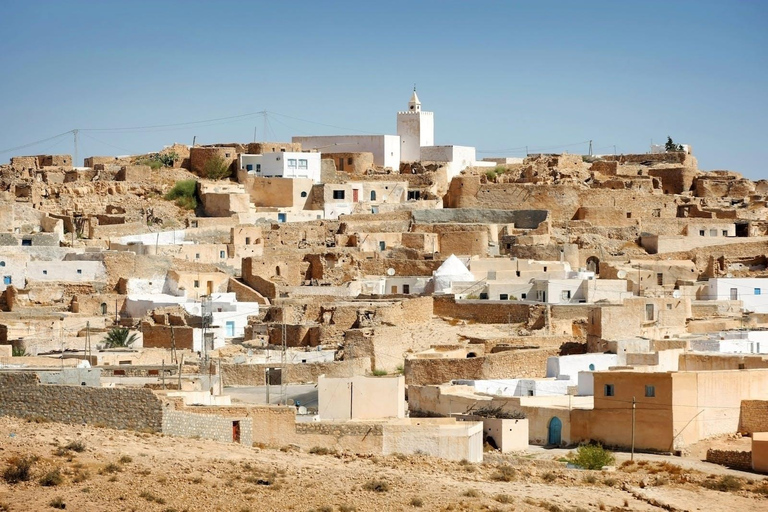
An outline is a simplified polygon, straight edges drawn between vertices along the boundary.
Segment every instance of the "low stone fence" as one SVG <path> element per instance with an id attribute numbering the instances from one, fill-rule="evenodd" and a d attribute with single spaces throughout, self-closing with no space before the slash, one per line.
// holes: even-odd
<path id="1" fill-rule="evenodd" d="M 237 442 L 250 447 L 253 442 L 252 436 L 253 430 L 253 423 L 251 419 L 243 417 L 235 419 L 228 417 L 210 414 L 200 414 L 171 410 L 166 410 L 163 415 L 162 428 L 162 433 L 173 436 L 208 439 L 228 443 Z M 239 434 L 239 439 L 234 438 Z"/>
<path id="2" fill-rule="evenodd" d="M 85 386 L 41 385 L 36 373 L 24 373 L 0 374 L 0 415 L 7 415 L 25 418 L 40 418 L 61 423 L 98 425 L 118 429 L 145 430 L 156 432 L 161 430 L 163 413 L 160 400 L 149 389 L 98 388 Z"/>
<path id="3" fill-rule="evenodd" d="M 752 451 L 747 451 L 720 450 L 708 449 L 705 461 L 721 465 L 734 469 L 748 471 L 752 471 Z"/>

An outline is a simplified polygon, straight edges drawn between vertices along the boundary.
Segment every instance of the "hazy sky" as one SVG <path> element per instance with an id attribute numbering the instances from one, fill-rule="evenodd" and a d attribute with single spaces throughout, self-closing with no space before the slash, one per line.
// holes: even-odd
<path id="1" fill-rule="evenodd" d="M 482 156 L 522 156 L 527 145 L 530 151 L 586 153 L 591 138 L 596 153 L 647 152 L 651 141 L 661 143 L 670 134 L 676 142 L 692 144 L 701 169 L 732 169 L 754 179 L 768 178 L 765 166 L 768 72 L 768 1 L 503 1 L 205 2 L 0 1 L 0 163 L 15 155 L 73 151 L 73 137 L 68 135 L 8 152 L 4 151 L 80 128 L 80 157 L 155 151 L 170 143 L 245 141 L 257 140 L 287 140 L 301 134 L 396 133 L 396 110 L 405 109 L 415 82 L 425 111 L 434 111 L 436 144 L 473 145 Z M 244 117 L 182 126 L 148 127 L 239 116 Z M 264 133 L 263 109 L 269 112 Z M 85 131 L 136 127 L 141 129 Z"/>

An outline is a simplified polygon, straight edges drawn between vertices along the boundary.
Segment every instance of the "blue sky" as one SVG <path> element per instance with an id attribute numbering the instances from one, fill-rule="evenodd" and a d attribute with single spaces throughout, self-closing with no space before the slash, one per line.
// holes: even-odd
<path id="1" fill-rule="evenodd" d="M 768 113 L 768 1 L 560 1 L 214 2 L 4 1 L 0 19 L 0 152 L 80 128 L 80 156 L 152 152 L 172 143 L 248 141 L 256 139 L 285 140 L 298 134 L 396 133 L 396 111 L 405 108 L 415 82 L 425 110 L 434 111 L 436 144 L 476 145 L 480 156 L 522 156 L 526 150 L 586 152 L 589 138 L 597 152 L 646 152 L 651 141 L 662 143 L 669 134 L 678 142 L 692 144 L 701 169 L 731 169 L 754 179 L 768 178 L 763 161 Z M 0 163 L 14 155 L 73 151 L 72 136 L 68 135 L 0 155 Z M 222 118 L 268 110 L 266 138 L 262 114 L 178 127 L 148 128 L 143 127 Z M 84 131 L 85 129 L 141 127 L 135 130 Z"/>

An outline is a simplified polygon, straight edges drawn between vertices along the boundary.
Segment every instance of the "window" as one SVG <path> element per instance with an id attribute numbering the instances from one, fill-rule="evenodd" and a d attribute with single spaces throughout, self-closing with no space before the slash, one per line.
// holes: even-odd
<path id="1" fill-rule="evenodd" d="M 225 158 L 229 158 L 231 157 L 230 153 L 226 153 L 225 151 Z"/>
<path id="2" fill-rule="evenodd" d="M 342 201 L 345 197 L 345 191 L 343 190 L 333 190 L 333 199 L 342 199 Z"/>
<path id="3" fill-rule="evenodd" d="M 48 274 L 47 270 L 44 270 L 42 271 L 43 275 L 47 275 Z"/>
<path id="4" fill-rule="evenodd" d="M 302 191 L 300 195 L 300 197 L 305 198 L 307 197 L 307 193 L 306 191 Z"/>
<path id="5" fill-rule="evenodd" d="M 261 164 L 256 164 L 256 172 L 261 172 Z"/>
<path id="6" fill-rule="evenodd" d="M 728 232 L 727 230 L 723 230 L 722 232 L 722 236 L 726 237 L 728 236 Z"/>
<path id="7" fill-rule="evenodd" d="M 82 269 L 77 269 L 77 273 L 78 275 L 82 275 Z"/>
<path id="8" fill-rule="evenodd" d="M 375 201 L 376 199 L 376 193 L 375 191 L 371 191 L 370 194 L 370 199 L 371 201 Z"/>
<path id="9" fill-rule="evenodd" d="M 4 276 L 3 279 L 3 284 L 6 285 L 11 285 L 12 283 L 12 277 L 10 276 Z"/>
<path id="10" fill-rule="evenodd" d="M 407 195 L 407 199 L 410 200 L 419 200 L 420 198 L 420 191 L 416 190 L 414 191 L 408 191 Z"/>
<path id="11" fill-rule="evenodd" d="M 705 230 L 701 229 L 703 230 L 699 230 L 699 235 L 701 236 L 705 236 Z"/>
<path id="12" fill-rule="evenodd" d="M 655 397 L 655 386 L 651 385 L 646 385 L 645 388 L 645 397 Z"/>
<path id="13" fill-rule="evenodd" d="M 223 250 L 221 250 L 220 253 L 220 258 L 224 259 L 225 257 L 226 259 L 226 252 Z"/>
<path id="14" fill-rule="evenodd" d="M 191 227 L 193 228 L 197 228 L 198 226 L 198 221 L 194 220 L 196 221 L 191 221 Z"/>
<path id="15" fill-rule="evenodd" d="M 661 286 L 662 284 L 663 286 L 663 273 L 657 273 L 656 278 L 657 276 L 657 285 Z"/>
<path id="16" fill-rule="evenodd" d="M 0 267 L 5 267 L 6 265 L 5 261 L 0 261 Z"/>
<path id="17" fill-rule="evenodd" d="M 253 171 L 253 164 L 247 164 L 246 166 L 246 170 L 250 172 Z"/>
<path id="18" fill-rule="evenodd" d="M 251 240 L 250 237 L 246 237 L 245 239 L 245 243 L 246 245 L 250 245 L 251 244 Z"/>
<path id="19" fill-rule="evenodd" d="M 301 169 L 308 169 L 308 160 L 306 159 L 299 159 L 298 164 L 298 168 Z"/>
<path id="20" fill-rule="evenodd" d="M 527 298 L 527 294 L 526 293 L 522 293 L 524 294 L 521 294 L 521 297 L 524 301 Z"/>
<path id="21" fill-rule="evenodd" d="M 610 397 L 614 396 L 615 391 L 614 386 L 613 384 L 605 384 L 604 387 L 604 396 L 608 396 Z"/>
<path id="22" fill-rule="evenodd" d="M 196 253 L 195 255 L 195 259 L 200 259 L 200 253 Z"/>
<path id="23" fill-rule="evenodd" d="M 569 300 L 571 297 L 571 291 L 569 290 L 563 290 L 561 294 L 561 298 L 564 300 Z"/>
<path id="24" fill-rule="evenodd" d="M 354 164 L 353 163 L 353 158 L 351 157 L 350 156 L 347 160 L 347 164 L 350 165 Z"/>
<path id="25" fill-rule="evenodd" d="M 761 295 L 761 288 L 754 288 L 754 295 Z"/>
<path id="26" fill-rule="evenodd" d="M 479 294 L 479 298 L 483 300 L 487 300 L 488 298 L 488 293 L 486 292 L 482 292 Z"/>
<path id="27" fill-rule="evenodd" d="M 666 309 L 668 310 L 672 310 L 672 305 L 671 303 L 667 303 L 666 305 Z"/>
<path id="28" fill-rule="evenodd" d="M 590 371 L 594 371 L 595 369 L 595 365 L 591 363 L 589 365 L 589 369 Z"/>
<path id="29" fill-rule="evenodd" d="M 288 159 L 287 161 L 287 165 L 288 169 L 296 169 L 297 167 L 297 160 L 295 159 Z"/>
<path id="30" fill-rule="evenodd" d="M 21 245 L 24 246 L 32 246 L 32 240 L 30 239 L 23 239 Z"/>
<path id="31" fill-rule="evenodd" d="M 410 292 L 410 287 L 408 284 L 404 284 L 402 287 L 403 289 L 403 294 L 409 294 Z"/>
<path id="32" fill-rule="evenodd" d="M 379 250 L 384 251 L 382 250 L 386 250 L 386 242 L 384 241 L 379 241 Z"/>
<path id="33" fill-rule="evenodd" d="M 717 235 L 717 230 L 715 229 L 710 229 L 710 236 L 712 237 L 716 237 Z"/>
<path id="34" fill-rule="evenodd" d="M 193 284 L 194 288 L 199 288 L 199 281 L 197 280 L 195 280 Z"/>
<path id="35" fill-rule="evenodd" d="M 502 300 L 508 300 L 509 298 L 508 294 L 500 294 L 499 299 Z"/>
<path id="36" fill-rule="evenodd" d="M 543 268 L 544 273 L 545 272 L 547 272 L 547 268 L 549 267 L 545 266 Z"/>
<path id="37" fill-rule="evenodd" d="M 646 321 L 650 321 L 654 320 L 654 305 L 652 304 L 646 304 L 645 308 L 646 310 Z"/>

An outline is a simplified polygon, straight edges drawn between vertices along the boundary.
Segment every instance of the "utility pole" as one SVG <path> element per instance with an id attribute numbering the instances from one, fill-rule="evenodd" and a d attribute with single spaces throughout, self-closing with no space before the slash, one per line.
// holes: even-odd
<path id="1" fill-rule="evenodd" d="M 90 338 L 90 323 L 88 320 L 86 327 L 86 338 L 85 355 L 90 364 L 91 345 Z"/>
<path id="2" fill-rule="evenodd" d="M 79 130 L 77 129 L 72 130 L 72 131 L 74 138 L 74 152 L 73 167 L 77 167 L 78 157 L 78 134 Z"/>
<path id="3" fill-rule="evenodd" d="M 632 422 L 631 445 L 631 461 L 634 461 L 635 441 L 635 428 L 636 406 L 636 400 L 633 395 L 632 404 Z"/>
<path id="4" fill-rule="evenodd" d="M 613 145 L 613 149 L 614 157 L 617 153 L 616 148 L 616 145 Z"/>
<path id="5" fill-rule="evenodd" d="M 265 372 L 266 394 L 266 399 L 267 405 L 270 405 L 270 377 L 269 379 L 270 369 L 266 367 Z"/>
<path id="6" fill-rule="evenodd" d="M 592 140 L 589 140 L 589 150 L 588 152 L 589 156 L 592 156 L 593 151 L 592 150 Z"/>
<path id="7" fill-rule="evenodd" d="M 194 147 L 196 142 L 196 135 L 194 136 L 193 137 L 192 147 Z"/>

